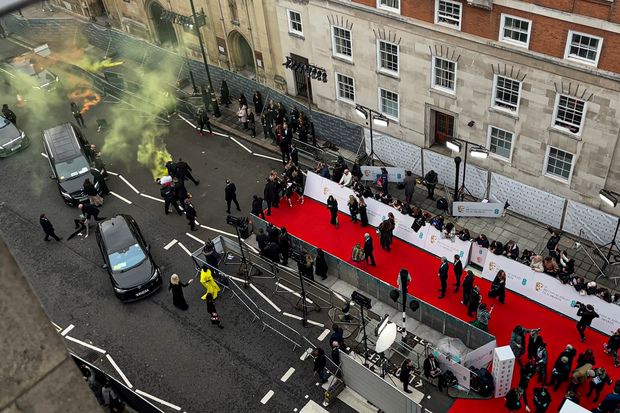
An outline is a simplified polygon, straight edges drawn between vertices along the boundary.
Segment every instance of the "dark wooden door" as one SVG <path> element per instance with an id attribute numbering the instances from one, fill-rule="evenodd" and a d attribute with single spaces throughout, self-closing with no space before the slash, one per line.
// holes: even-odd
<path id="1" fill-rule="evenodd" d="M 305 73 L 295 71 L 294 74 L 296 87 L 296 91 L 298 96 L 309 97 L 312 102 L 312 95 L 311 78 L 308 78 L 308 82 L 306 86 L 306 78 Z M 308 64 L 309 60 L 305 58 L 294 54 L 290 54 L 292 58 L 300 62 Z"/>
<path id="2" fill-rule="evenodd" d="M 444 114 L 440 112 L 436 112 L 435 127 L 435 142 L 443 143 L 447 141 L 451 140 L 454 135 L 454 117 L 449 115 Z"/>

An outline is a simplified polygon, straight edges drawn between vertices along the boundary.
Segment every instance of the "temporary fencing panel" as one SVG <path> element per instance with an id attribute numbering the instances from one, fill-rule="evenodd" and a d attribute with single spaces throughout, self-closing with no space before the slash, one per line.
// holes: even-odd
<path id="1" fill-rule="evenodd" d="M 382 133 L 377 132 L 373 129 L 373 148 L 376 155 L 382 162 L 392 165 L 402 167 L 416 175 L 422 176 L 422 149 L 415 145 Z M 366 152 L 369 156 L 371 147 L 370 138 L 370 129 L 364 129 Z"/>
<path id="2" fill-rule="evenodd" d="M 583 204 L 568 199 L 564 222 L 562 228 L 563 231 L 579 236 L 582 229 L 586 234 L 586 238 L 595 242 L 600 245 L 608 244 L 614 237 L 614 231 L 616 230 L 619 218 Z"/>
<path id="3" fill-rule="evenodd" d="M 456 168 L 455 166 L 454 157 L 449 157 L 425 148 L 423 152 L 423 162 L 425 174 L 432 170 L 437 173 L 439 182 L 450 188 L 454 188 Z M 467 163 L 467 172 L 465 176 L 465 188 L 475 197 L 479 199 L 486 198 L 488 182 L 488 171 Z M 464 161 L 459 166 L 459 190 L 461 186 L 464 168 Z"/>

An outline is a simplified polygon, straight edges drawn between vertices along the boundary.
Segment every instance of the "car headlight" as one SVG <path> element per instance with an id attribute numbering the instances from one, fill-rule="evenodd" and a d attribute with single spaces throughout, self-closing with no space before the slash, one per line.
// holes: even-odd
<path id="1" fill-rule="evenodd" d="M 21 131 L 21 138 L 25 138 L 26 135 L 24 131 Z"/>
<path id="2" fill-rule="evenodd" d="M 121 294 L 125 293 L 125 290 L 121 289 L 117 287 L 114 287 L 115 292 Z"/>
<path id="3" fill-rule="evenodd" d="M 56 83 L 57 82 L 59 81 L 59 77 L 57 75 L 55 78 Z"/>
<path id="4" fill-rule="evenodd" d="M 4 147 L 0 145 L 0 150 L 4 150 Z"/>
<path id="5" fill-rule="evenodd" d="M 156 279 L 160 276 L 160 271 L 158 267 L 154 272 L 150 280 L 151 281 L 155 280 Z"/>
<path id="6" fill-rule="evenodd" d="M 72 199 L 71 195 L 65 192 L 66 191 L 61 191 L 61 195 L 65 198 L 68 199 Z"/>

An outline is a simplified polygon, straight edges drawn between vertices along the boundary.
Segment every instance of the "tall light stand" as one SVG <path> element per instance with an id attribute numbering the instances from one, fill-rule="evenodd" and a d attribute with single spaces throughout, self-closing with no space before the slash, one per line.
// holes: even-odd
<path id="1" fill-rule="evenodd" d="M 458 190 L 459 184 L 460 164 L 462 160 L 460 156 L 456 156 L 454 160 L 456 168 L 455 177 L 456 175 L 455 181 L 455 185 L 454 202 L 458 202 L 458 194 L 459 194 Z"/>
<path id="2" fill-rule="evenodd" d="M 389 124 L 389 120 L 386 116 L 379 112 L 369 108 L 362 105 L 357 104 L 355 109 L 359 116 L 366 119 L 369 123 L 370 139 L 370 152 L 369 157 L 371 166 L 375 166 L 374 159 L 376 155 L 374 151 L 374 146 L 373 123 L 375 123 L 378 125 L 387 127 Z"/>
<path id="3" fill-rule="evenodd" d="M 361 318 L 363 333 L 364 351 L 365 367 L 369 367 L 368 358 L 368 346 L 367 339 L 365 318 L 364 313 L 364 309 L 371 309 L 371 299 L 364 296 L 356 291 L 353 291 L 351 297 L 352 300 L 360 306 Z"/>
<path id="4" fill-rule="evenodd" d="M 196 11 L 193 0 L 189 0 L 191 7 L 192 15 L 196 29 L 196 34 L 198 38 L 201 49 L 201 52 L 209 84 L 211 92 L 215 94 L 215 90 L 213 86 L 208 65 L 206 58 L 206 54 L 198 22 Z M 212 101 L 214 113 L 214 117 L 220 117 L 221 115 L 217 101 L 213 102 Z"/>
<path id="5" fill-rule="evenodd" d="M 476 199 L 471 192 L 465 187 L 466 172 L 468 153 L 471 151 L 473 156 L 474 154 L 480 157 L 487 158 L 489 152 L 486 148 L 478 144 L 464 140 L 464 139 L 453 137 L 451 141 L 446 142 L 446 146 L 453 151 L 460 152 L 464 143 L 465 151 L 463 163 L 464 167 L 462 183 L 461 187 L 458 189 L 458 180 L 459 166 L 457 163 L 457 181 L 455 189 L 455 195 L 454 200 L 457 201 L 459 197 L 462 202 L 464 199 L 465 190 L 472 198 Z M 473 126 L 473 121 L 468 124 Z M 468 145 L 472 145 L 471 150 Z M 460 192 L 460 198 L 458 195 Z"/>
<path id="6" fill-rule="evenodd" d="M 402 301 L 402 341 L 405 342 L 407 341 L 406 320 L 406 306 L 408 293 L 407 291 L 409 280 L 409 273 L 404 269 L 399 273 L 400 280 L 401 292 L 403 300 Z"/>
<path id="7" fill-rule="evenodd" d="M 243 245 L 239 228 L 244 222 L 246 218 L 239 218 L 229 215 L 227 217 L 227 224 L 235 227 L 238 240 L 239 248 L 241 252 L 241 262 L 238 271 L 242 271 L 244 275 L 244 287 L 248 288 L 250 284 L 250 275 L 248 269 L 248 262 L 245 256 Z"/>

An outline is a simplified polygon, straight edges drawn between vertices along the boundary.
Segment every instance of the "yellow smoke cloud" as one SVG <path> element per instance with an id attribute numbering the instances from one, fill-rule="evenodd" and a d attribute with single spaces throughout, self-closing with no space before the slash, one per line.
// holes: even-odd
<path id="1" fill-rule="evenodd" d="M 139 145 L 137 159 L 140 163 L 148 167 L 152 174 L 154 180 L 168 174 L 165 165 L 167 161 L 171 160 L 171 156 L 164 145 L 156 142 L 155 139 L 149 139 L 144 141 Z"/>

